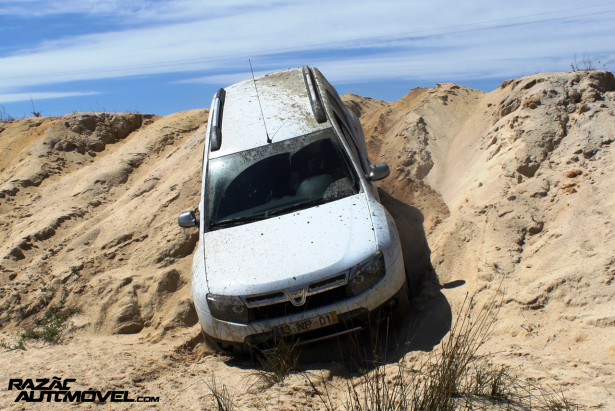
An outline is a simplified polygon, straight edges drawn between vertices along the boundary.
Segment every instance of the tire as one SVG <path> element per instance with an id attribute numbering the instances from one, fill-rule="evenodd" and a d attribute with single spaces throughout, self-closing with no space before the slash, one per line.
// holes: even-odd
<path id="1" fill-rule="evenodd" d="M 406 316 L 410 309 L 411 303 L 410 305 L 411 293 L 407 280 L 406 280 L 402 288 L 405 289 L 398 294 L 397 302 L 392 314 L 392 319 L 394 323 L 398 323 Z"/>
<path id="2" fill-rule="evenodd" d="M 388 341 L 395 341 L 398 330 L 403 329 L 405 321 L 408 317 L 410 310 L 409 288 L 406 280 L 398 292 L 384 305 L 394 302 L 394 306 L 380 307 L 380 312 L 377 316 L 377 321 L 372 322 L 361 332 L 365 333 L 363 338 L 359 338 L 365 345 L 360 346 L 360 353 L 359 358 L 365 360 L 364 355 L 377 354 L 372 360 L 379 358 L 385 358 L 387 352 L 392 348 L 388 345 Z M 361 366 L 369 366 L 366 363 Z"/>
<path id="3" fill-rule="evenodd" d="M 207 345 L 216 351 L 226 354 L 239 357 L 244 357 L 249 353 L 249 349 L 244 344 L 233 342 L 228 341 L 220 340 L 209 335 L 203 330 L 204 339 Z"/>
<path id="4" fill-rule="evenodd" d="M 408 296 L 411 302 L 420 296 L 423 287 L 423 283 L 425 276 L 426 270 L 422 269 L 408 270 L 406 267 L 406 281 L 408 288 Z"/>

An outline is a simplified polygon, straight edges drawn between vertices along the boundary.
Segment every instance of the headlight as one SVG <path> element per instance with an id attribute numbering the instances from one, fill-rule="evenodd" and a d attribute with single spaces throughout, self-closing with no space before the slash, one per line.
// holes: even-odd
<path id="1" fill-rule="evenodd" d="M 240 298 L 236 296 L 226 296 L 222 295 L 208 294 L 207 297 L 208 306 L 213 317 L 220 320 L 238 323 L 248 323 L 248 309 Z"/>
<path id="2" fill-rule="evenodd" d="M 381 251 L 377 251 L 374 255 L 353 267 L 350 271 L 350 276 L 348 286 L 353 296 L 359 295 L 377 283 L 386 273 L 384 257 Z"/>

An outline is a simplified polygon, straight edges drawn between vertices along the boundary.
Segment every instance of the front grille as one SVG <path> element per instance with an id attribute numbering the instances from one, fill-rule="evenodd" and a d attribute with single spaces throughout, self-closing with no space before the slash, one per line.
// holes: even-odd
<path id="1" fill-rule="evenodd" d="M 339 287 L 339 286 L 347 283 L 346 273 L 342 273 L 333 277 L 320 281 L 312 283 L 308 285 L 308 294 L 314 294 L 323 290 L 326 290 L 330 288 Z"/>
<path id="2" fill-rule="evenodd" d="M 259 307 L 249 308 L 249 321 L 255 321 L 273 319 L 289 315 L 300 313 L 335 303 L 346 299 L 351 296 L 346 286 L 342 286 L 330 290 L 307 296 L 305 304 L 298 306 L 294 305 L 289 301 Z"/>
<path id="3" fill-rule="evenodd" d="M 349 269 L 329 277 L 306 284 L 282 290 L 276 290 L 265 294 L 241 296 L 248 309 L 249 317 L 248 322 L 278 318 L 311 310 L 345 300 L 352 295 L 348 286 L 349 276 Z"/>
<path id="4" fill-rule="evenodd" d="M 246 297 L 245 300 L 249 307 L 256 307 L 264 305 L 268 305 L 283 301 L 287 299 L 286 295 L 280 291 L 279 292 L 275 292 L 267 294 L 255 296 Z"/>

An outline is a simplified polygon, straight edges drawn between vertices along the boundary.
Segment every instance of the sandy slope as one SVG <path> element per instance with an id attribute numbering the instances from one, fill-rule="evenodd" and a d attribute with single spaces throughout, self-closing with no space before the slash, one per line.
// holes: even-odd
<path id="1" fill-rule="evenodd" d="M 404 107 L 406 113 L 395 110 L 377 120 L 390 128 L 380 147 L 373 146 L 375 155 L 391 161 L 398 174 L 383 184 L 405 195 L 403 182 L 419 180 L 440 195 L 450 212 L 428 237 L 434 266 L 441 282 L 464 280 L 466 289 L 486 298 L 500 287 L 502 301 L 496 335 L 489 348 L 500 353 L 501 360 L 526 376 L 569 387 L 573 397 L 585 399 L 587 405 L 613 404 L 615 360 L 615 317 L 613 313 L 615 262 L 615 229 L 614 156 L 611 145 L 615 138 L 615 81 L 610 74 L 595 72 L 536 75 L 507 82 L 491 93 L 484 94 L 449 84 L 438 85 L 434 90 L 416 90 L 394 104 Z M 395 162 L 393 154 L 408 149 L 413 155 L 403 155 Z M 417 205 L 426 216 L 433 212 Z M 366 128 L 373 127 L 375 113 L 369 113 L 373 121 Z M 407 133 L 396 131 L 403 127 L 412 131 Z"/>
<path id="2" fill-rule="evenodd" d="M 490 94 L 444 83 L 432 89 L 415 89 L 394 104 L 350 95 L 343 96 L 347 105 L 361 117 L 372 159 L 389 162 L 393 174 L 381 186 L 394 197 L 382 196 L 399 222 L 407 260 L 418 267 L 430 255 L 438 279 L 430 279 L 421 300 L 422 312 L 410 316 L 396 333 L 400 347 L 389 358 L 411 362 L 440 343 L 467 292 L 476 293 L 479 303 L 497 295 L 500 302 L 499 321 L 486 351 L 496 353 L 493 360 L 507 365 L 521 377 L 566 390 L 567 396 L 589 407 L 615 408 L 615 317 L 613 307 L 615 267 L 614 194 L 615 80 L 608 72 L 541 74 L 507 82 Z M 81 311 L 70 322 L 63 345 L 27 344 L 28 350 L 0 350 L 0 380 L 5 387 L 9 378 L 61 377 L 77 379 L 78 388 L 125 389 L 136 395 L 160 396 L 164 407 L 198 409 L 213 405 L 206 386 L 213 376 L 228 387 L 241 408 L 321 407 L 305 375 L 293 375 L 282 383 L 263 390 L 252 366 L 213 353 L 199 340 L 199 328 L 190 298 L 190 264 L 198 235 L 176 226 L 177 213 L 197 206 L 206 110 L 194 110 L 160 118 L 136 114 L 74 113 L 61 118 L 30 118 L 0 124 L 0 325 L 4 344 L 14 344 L 15 335 L 60 301 Z M 313 382 L 323 377 L 342 389 L 350 377 L 337 357 L 323 358 L 325 352 L 343 351 L 332 341 L 321 350 L 308 350 L 303 364 Z M 14 392 L 0 391 L 1 408 L 13 406 Z M 410 345 L 404 343 L 410 333 L 415 333 Z M 437 282 L 451 287 L 439 290 Z"/>

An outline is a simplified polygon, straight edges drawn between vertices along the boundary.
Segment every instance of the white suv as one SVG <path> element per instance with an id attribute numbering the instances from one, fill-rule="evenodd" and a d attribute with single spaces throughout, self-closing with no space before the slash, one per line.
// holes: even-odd
<path id="1" fill-rule="evenodd" d="M 399 237 L 392 217 L 381 204 L 373 181 L 386 177 L 390 170 L 385 163 L 372 164 L 368 159 L 365 140 L 359 120 L 341 101 L 336 91 L 317 69 L 306 66 L 272 73 L 235 84 L 215 93 L 209 116 L 204 152 L 202 192 L 198 219 L 192 211 L 182 212 L 177 220 L 182 228 L 199 226 L 200 234 L 192 269 L 192 291 L 197 313 L 208 341 L 219 350 L 241 352 L 250 347 L 264 347 L 280 338 L 290 338 L 301 344 L 341 335 L 365 328 L 396 310 L 404 311 L 408 304 L 408 289 Z"/>

